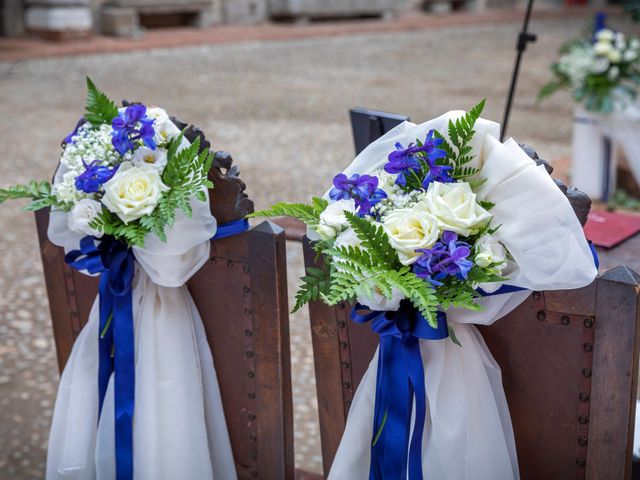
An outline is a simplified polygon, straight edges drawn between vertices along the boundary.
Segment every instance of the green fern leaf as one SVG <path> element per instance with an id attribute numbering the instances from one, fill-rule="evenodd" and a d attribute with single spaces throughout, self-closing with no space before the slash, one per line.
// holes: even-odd
<path id="1" fill-rule="evenodd" d="M 113 101 L 109 99 L 106 95 L 97 88 L 92 80 L 88 77 L 86 78 L 87 88 L 87 98 L 85 119 L 94 126 L 98 126 L 106 123 L 110 124 L 113 119 L 118 115 L 118 109 Z"/>

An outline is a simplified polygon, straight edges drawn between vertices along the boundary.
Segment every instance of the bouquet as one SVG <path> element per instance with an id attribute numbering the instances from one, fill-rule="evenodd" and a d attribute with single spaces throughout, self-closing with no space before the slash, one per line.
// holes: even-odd
<path id="1" fill-rule="evenodd" d="M 474 302 L 480 287 L 489 292 L 495 291 L 507 278 L 502 274 L 511 259 L 508 250 L 494 236 L 500 226 L 492 223 L 491 202 L 479 200 L 474 192 L 483 182 L 477 167 L 472 166 L 471 142 L 475 133 L 474 126 L 484 107 L 484 100 L 458 119 L 449 122 L 447 136 L 432 128 L 424 138 L 405 145 L 398 142 L 382 168 L 370 174 L 336 174 L 327 199 L 315 198 L 310 205 L 280 203 L 265 211 L 255 212 L 255 216 L 292 216 L 305 222 L 318 238 L 313 248 L 327 260 L 327 270 L 309 269 L 296 296 L 295 311 L 311 300 L 321 299 L 331 306 L 343 301 L 358 302 L 374 310 L 397 310 L 403 300 L 410 302 L 434 329 L 438 326 L 438 311 L 452 307 L 476 310 L 480 307 Z"/>
<path id="2" fill-rule="evenodd" d="M 296 297 L 295 310 L 316 299 L 331 305 L 344 301 L 353 302 L 352 321 L 369 324 L 380 337 L 379 347 L 353 398 L 344 433 L 328 479 L 362 478 L 381 479 L 505 479 L 518 479 L 515 443 L 498 366 L 472 323 L 491 324 L 527 299 L 531 290 L 577 288 L 588 284 L 596 277 L 595 261 L 570 203 L 542 165 L 538 165 L 512 140 L 499 142 L 499 125 L 481 118 L 484 100 L 467 112 L 454 111 L 420 125 L 404 122 L 370 145 L 341 173 L 334 177 L 332 187 L 323 198 L 314 198 L 311 203 L 279 203 L 255 216 L 292 216 L 305 222 L 317 253 L 324 258 L 324 267 L 308 269 Z"/>
<path id="3" fill-rule="evenodd" d="M 189 216 L 192 212 L 190 197 L 206 202 L 205 190 L 214 186 L 207 178 L 213 156 L 206 150 L 200 151 L 199 139 L 188 145 L 179 129 L 169 118 L 165 110 L 136 103 L 119 108 L 87 78 L 88 95 L 85 115 L 81 117 L 73 131 L 63 139 L 63 149 L 53 185 L 46 181 L 35 181 L 0 190 L 0 203 L 8 199 L 29 198 L 33 201 L 25 209 L 33 211 L 50 206 L 55 211 L 68 212 L 68 227 L 72 232 L 97 238 L 107 235 L 130 246 L 143 247 L 146 235 L 150 233 L 166 241 L 165 229 L 173 226 L 177 209 Z"/>
<path id="4" fill-rule="evenodd" d="M 593 36 L 569 42 L 561 47 L 559 60 L 551 65 L 552 79 L 540 90 L 538 98 L 543 99 L 562 89 L 569 89 L 575 102 L 582 104 L 589 111 L 598 113 L 609 114 L 618 109 L 623 110 L 636 99 L 640 77 L 640 38 L 634 37 L 627 38 L 623 33 L 602 27 L 598 28 Z"/>
<path id="5" fill-rule="evenodd" d="M 0 190 L 0 200 L 31 198 L 27 211 L 51 207 L 48 231 L 49 241 L 66 249 L 65 262 L 83 273 L 100 275 L 99 293 L 86 323 L 75 342 L 60 381 L 50 434 L 46 476 L 47 480 L 110 478 L 128 480 L 134 478 L 236 478 L 236 472 L 212 358 L 198 311 L 184 283 L 209 259 L 210 240 L 242 232 L 247 228 L 246 221 L 231 222 L 218 231 L 216 219 L 211 215 L 208 192 L 213 186 L 208 177 L 213 157 L 205 140 L 184 130 L 194 141 L 190 142 L 177 125 L 185 125 L 168 117 L 164 109 L 126 102 L 120 109 L 87 78 L 88 95 L 85 114 L 62 143 L 63 150 L 53 182 L 35 181 Z"/>

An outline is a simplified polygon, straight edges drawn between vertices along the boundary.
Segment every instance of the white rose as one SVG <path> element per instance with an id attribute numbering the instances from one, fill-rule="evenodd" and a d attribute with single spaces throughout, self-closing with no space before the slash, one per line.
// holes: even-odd
<path id="1" fill-rule="evenodd" d="M 344 212 L 346 211 L 353 212 L 357 210 L 353 199 L 344 199 L 330 203 L 320 215 L 319 225 L 315 230 L 323 240 L 327 240 L 333 238 L 348 225 L 348 222 Z"/>
<path id="2" fill-rule="evenodd" d="M 362 296 L 358 298 L 358 302 L 362 305 L 367 306 L 369 309 L 377 311 L 398 311 L 400 304 L 404 297 L 402 293 L 395 288 L 392 289 L 391 298 L 387 298 L 377 287 L 374 287 L 374 292 L 372 297 Z"/>
<path id="3" fill-rule="evenodd" d="M 412 208 L 397 209 L 385 216 L 383 222 L 383 227 L 389 238 L 390 243 L 397 253 L 402 264 L 407 265 L 414 263 L 421 254 L 415 250 L 419 249 L 428 248 L 434 245 L 438 238 L 440 233 L 437 219 L 429 213 L 418 204 Z"/>
<path id="4" fill-rule="evenodd" d="M 474 246 L 475 252 L 474 260 L 477 265 L 483 268 L 488 266 L 491 264 L 497 264 L 496 269 L 501 270 L 506 267 L 507 251 L 503 244 L 493 235 L 486 234 L 480 237 Z"/>
<path id="5" fill-rule="evenodd" d="M 169 116 L 165 110 L 159 107 L 151 107 L 146 110 L 146 116 L 155 120 L 154 125 L 162 123 L 169 120 Z"/>
<path id="6" fill-rule="evenodd" d="M 355 232 L 352 228 L 348 228 L 337 236 L 334 243 L 334 247 L 345 247 L 349 246 L 354 247 L 360 247 L 362 242 L 358 237 Z M 345 261 L 336 257 L 334 261 L 334 264 L 337 270 L 341 271 L 340 264 Z"/>
<path id="7" fill-rule="evenodd" d="M 109 210 L 117 215 L 124 223 L 128 223 L 153 212 L 163 193 L 169 189 L 161 180 L 159 172 L 154 167 L 145 165 L 141 166 L 135 166 L 128 162 L 123 162 L 116 173 L 104 186 L 105 191 L 102 202 Z"/>
<path id="8" fill-rule="evenodd" d="M 612 50 L 612 46 L 610 42 L 606 41 L 598 41 L 594 46 L 594 50 L 598 55 L 607 56 Z"/>
<path id="9" fill-rule="evenodd" d="M 608 58 L 611 62 L 612 63 L 619 63 L 622 58 L 622 55 L 620 51 L 621 50 L 613 49 L 607 54 Z"/>
<path id="10" fill-rule="evenodd" d="M 429 187 L 425 196 L 423 202 L 430 213 L 437 218 L 439 226 L 442 230 L 449 230 L 465 237 L 477 232 L 478 228 L 491 218 L 491 214 L 476 202 L 476 195 L 472 190 L 469 184 L 464 182 L 458 183 L 448 183 L 432 182 Z"/>
<path id="11" fill-rule="evenodd" d="M 158 144 L 164 144 L 168 142 L 179 135 L 181 131 L 170 119 L 163 121 L 158 121 L 154 122 L 154 127 L 156 134 L 154 138 Z"/>
<path id="12" fill-rule="evenodd" d="M 93 236 L 98 238 L 102 237 L 103 233 L 91 227 L 90 224 L 98 215 L 102 209 L 101 203 L 92 199 L 86 198 L 77 202 L 69 213 L 67 219 L 68 228 L 73 232 Z"/>
<path id="13" fill-rule="evenodd" d="M 138 148 L 134 153 L 132 160 L 135 166 L 149 165 L 154 167 L 161 173 L 167 165 L 167 150 L 162 148 L 151 149 L 143 146 Z"/>
<path id="14" fill-rule="evenodd" d="M 638 55 L 637 56 L 637 51 L 629 49 L 624 52 L 623 56 L 623 60 L 626 62 L 630 62 L 636 59 Z"/>
<path id="15" fill-rule="evenodd" d="M 346 246 L 359 247 L 362 243 L 352 228 L 348 228 L 348 229 L 339 234 L 336 238 L 334 245 L 336 247 L 344 247 Z"/>
<path id="16" fill-rule="evenodd" d="M 611 68 L 607 74 L 608 79 L 612 81 L 614 81 L 618 78 L 619 74 L 619 68 L 616 66 L 611 67 Z"/>
<path id="17" fill-rule="evenodd" d="M 611 41 L 613 40 L 615 35 L 613 31 L 605 28 L 598 31 L 595 36 L 598 41 Z"/>

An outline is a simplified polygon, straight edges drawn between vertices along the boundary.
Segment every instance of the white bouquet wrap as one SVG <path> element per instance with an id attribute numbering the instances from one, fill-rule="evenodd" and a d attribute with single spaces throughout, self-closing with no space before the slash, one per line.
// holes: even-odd
<path id="1" fill-rule="evenodd" d="M 517 458 L 509 411 L 501 381 L 501 372 L 474 324 L 489 325 L 507 314 L 528 298 L 531 290 L 569 289 L 587 286 L 597 275 L 593 257 L 580 225 L 568 201 L 542 166 L 537 166 L 511 138 L 503 144 L 499 140 L 499 124 L 479 118 L 475 126 L 476 133 L 472 145 L 480 175 L 486 180 L 476 191 L 478 198 L 495 204 L 491 212 L 499 229 L 494 233 L 511 255 L 505 274 L 510 284 L 527 290 L 476 299 L 484 308 L 480 311 L 451 308 L 446 311 L 447 321 L 453 328 L 462 348 L 449 341 L 419 340 L 424 367 L 427 402 L 427 411 L 422 448 L 423 478 L 443 480 L 506 480 L 519 478 Z M 369 478 L 378 356 L 377 352 L 353 399 L 344 435 L 329 475 L 330 480 Z M 454 111 L 420 125 L 405 122 L 366 148 L 344 172 L 349 175 L 370 173 L 380 169 L 397 141 L 404 145 L 424 136 L 432 129 L 444 131 L 449 120 L 458 118 L 463 113 Z"/>

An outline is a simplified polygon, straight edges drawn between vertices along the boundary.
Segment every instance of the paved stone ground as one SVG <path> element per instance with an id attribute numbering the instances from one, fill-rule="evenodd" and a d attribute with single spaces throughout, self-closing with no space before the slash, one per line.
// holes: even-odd
<path id="1" fill-rule="evenodd" d="M 500 120 L 514 55 L 514 43 L 521 24 L 513 23 L 350 36 L 184 48 L 0 64 L 0 184 L 7 184 L 51 176 L 61 139 L 73 126 L 84 102 L 84 75 L 89 75 L 114 98 L 125 98 L 160 104 L 179 117 L 198 124 L 215 140 L 215 148 L 232 151 L 259 209 L 277 200 L 304 200 L 328 187 L 333 175 L 350 161 L 353 150 L 346 109 L 358 105 L 409 114 L 416 121 L 428 119 L 452 108 L 468 108 L 485 95 L 488 101 L 486 116 Z M 58 375 L 33 219 L 19 210 L 18 205 L 3 205 L 0 211 L 0 371 L 0 479 L 41 479 L 48 432 Z M 547 67 L 560 43 L 582 30 L 585 18 L 534 21 L 532 26 L 541 38 L 526 54 L 510 131 L 518 139 L 537 146 L 541 154 L 552 159 L 569 154 L 572 108 L 566 95 L 539 106 L 535 102 L 535 93 L 547 78 Z M 297 466 L 318 472 L 321 467 L 310 338 L 305 314 L 291 316 L 296 426 Z M 302 269 L 299 245 L 290 244 L 290 299 Z"/>

